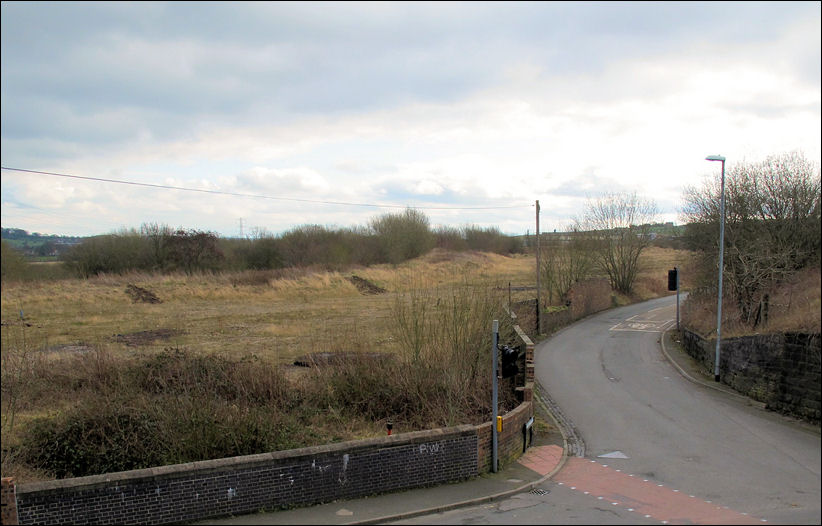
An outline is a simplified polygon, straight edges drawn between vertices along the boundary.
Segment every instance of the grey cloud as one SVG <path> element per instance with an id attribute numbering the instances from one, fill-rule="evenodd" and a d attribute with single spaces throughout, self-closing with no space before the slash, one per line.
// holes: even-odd
<path id="1" fill-rule="evenodd" d="M 776 38 L 783 21 L 818 12 L 818 6 L 801 3 L 706 3 L 388 3 L 242 3 L 238 2 L 104 3 L 2 3 L 2 140 L 43 137 L 89 145 L 97 141 L 126 142 L 144 133 L 161 140 L 187 134 L 204 123 L 252 124 L 284 122 L 303 114 L 346 112 L 391 107 L 413 100 L 447 103 L 504 81 L 503 73 L 511 64 L 526 63 L 536 66 L 545 80 L 565 73 L 581 74 L 601 70 L 613 60 L 687 50 L 693 41 L 749 41 Z M 588 85 L 585 92 L 605 97 L 624 96 L 626 87 Z M 106 120 L 109 115 L 125 116 L 115 127 Z"/>

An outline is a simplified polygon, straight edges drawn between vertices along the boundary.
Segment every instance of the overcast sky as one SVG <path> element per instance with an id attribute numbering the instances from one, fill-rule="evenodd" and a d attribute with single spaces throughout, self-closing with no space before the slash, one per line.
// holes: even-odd
<path id="1" fill-rule="evenodd" d="M 820 2 L 683 3 L 514 3 L 323 3 L 205 2 L 155 3 L 3 2 L 2 7 L 2 167 L 255 196 L 243 197 L 2 170 L 2 226 L 65 235 L 101 234 L 152 222 L 237 236 L 258 227 L 277 234 L 298 225 L 361 226 L 380 214 L 402 211 L 405 206 L 422 207 L 433 225 L 498 227 L 507 234 L 535 232 L 534 201 L 541 201 L 541 230 L 563 229 L 587 202 L 607 192 L 633 192 L 657 202 L 661 220 L 678 222 L 683 187 L 719 173 L 719 164 L 703 160 L 709 154 L 725 155 L 729 164 L 796 150 L 817 163 L 820 157 Z"/>

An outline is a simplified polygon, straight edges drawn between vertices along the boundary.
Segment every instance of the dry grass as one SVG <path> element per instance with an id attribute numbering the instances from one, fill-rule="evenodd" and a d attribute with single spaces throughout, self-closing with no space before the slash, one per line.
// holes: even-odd
<path id="1" fill-rule="evenodd" d="M 533 255 L 508 257 L 495 254 L 434 250 L 425 256 L 397 266 L 385 265 L 355 269 L 347 273 L 297 270 L 239 275 L 149 275 L 145 274 L 113 275 L 89 279 L 48 282 L 6 283 L 2 289 L 2 319 L 4 323 L 18 320 L 21 309 L 29 328 L 29 338 L 36 348 L 74 344 L 104 345 L 115 353 L 149 353 L 175 346 L 208 353 L 217 351 L 237 358 L 251 354 L 276 363 L 290 363 L 297 356 L 310 352 L 348 350 L 353 346 L 367 350 L 392 350 L 389 334 L 390 311 L 393 295 L 411 290 L 443 288 L 461 283 L 506 286 L 535 285 Z M 643 272 L 638 281 L 637 300 L 665 293 L 667 271 L 684 258 L 681 251 L 652 248 L 643 258 Z M 134 348 L 117 341 L 117 336 L 158 329 L 168 329 L 175 335 Z M 363 296 L 347 278 L 353 273 L 387 290 L 386 294 Z M 163 303 L 135 303 L 125 291 L 129 283 L 153 292 Z M 514 295 L 533 297 L 533 290 Z"/>
<path id="2" fill-rule="evenodd" d="M 423 291 L 427 301 L 438 303 L 437 296 L 465 283 L 503 290 L 507 285 L 534 286 L 535 257 L 437 250 L 401 265 L 383 265 L 340 272 L 300 269 L 217 275 L 111 275 L 85 280 L 15 283 L 5 283 L 2 288 L 2 348 L 4 388 L 3 443 L 13 445 L 18 438 L 12 431 L 43 416 L 69 415 L 82 401 L 72 393 L 111 392 L 123 396 L 117 385 L 127 385 L 135 364 L 182 349 L 192 357 L 215 357 L 233 362 L 252 358 L 262 364 L 279 366 L 291 364 L 297 357 L 310 353 L 332 351 L 362 351 L 387 353 L 403 357 L 394 316 L 398 296 Z M 384 431 L 379 410 L 389 404 L 392 393 L 385 393 L 387 403 L 367 408 L 371 419 L 329 413 L 329 425 L 312 430 L 312 440 L 337 440 L 373 436 Z M 644 257 L 645 271 L 640 277 L 637 300 L 665 291 L 667 270 L 686 256 L 682 252 L 653 248 Z M 454 380 L 423 375 L 417 388 L 444 393 Z M 136 303 L 126 291 L 131 284 L 156 294 L 161 303 Z M 387 291 L 383 294 L 362 294 L 348 278 L 354 274 Z M 8 393 L 6 379 L 14 377 L 37 379 L 23 384 L 26 393 Z M 21 480 L 42 478 L 46 475 L 17 462 L 14 469 Z M 289 382 L 318 382 L 309 374 L 295 375 L 289 367 Z M 431 425 L 454 421 L 456 414 L 432 417 Z M 109 414 L 123 416 L 120 407 L 109 404 L 101 408 Z M 513 294 L 513 300 L 533 298 L 533 290 Z M 208 402 L 215 415 L 227 410 L 217 402 Z M 365 386 L 373 392 L 380 389 L 380 377 Z M 14 424 L 9 426 L 7 408 L 14 404 Z M 427 425 L 407 419 L 407 425 Z"/>

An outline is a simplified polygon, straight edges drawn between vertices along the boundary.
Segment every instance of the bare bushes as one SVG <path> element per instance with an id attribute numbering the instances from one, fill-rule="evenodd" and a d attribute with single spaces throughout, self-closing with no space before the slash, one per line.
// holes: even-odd
<path id="1" fill-rule="evenodd" d="M 51 404 L 57 412 L 29 419 L 14 431 L 12 422 L 4 422 L 4 471 L 43 471 L 59 478 L 86 475 L 286 449 L 319 443 L 323 440 L 308 423 L 314 412 L 302 405 L 302 392 L 292 389 L 280 369 L 253 357 L 235 361 L 216 355 L 198 355 L 176 348 L 140 360 L 114 359 L 105 350 L 44 360 L 34 360 L 40 353 L 29 356 L 29 367 L 23 370 L 4 366 L 4 372 L 18 370 L 16 377 L 3 375 L 3 397 L 16 393 L 20 399 L 29 400 L 59 395 L 63 403 L 55 399 Z M 8 407 L 4 407 L 4 416 L 16 414 Z"/>
<path id="2" fill-rule="evenodd" d="M 78 277 L 85 278 L 104 273 L 120 274 L 136 270 L 143 271 L 183 271 L 189 274 L 196 272 L 212 272 L 222 268 L 225 257 L 218 243 L 218 239 L 215 233 L 195 230 L 173 229 L 152 225 L 143 225 L 141 231 L 127 230 L 112 234 L 86 238 L 79 244 L 72 247 L 63 257 L 64 265 Z"/>
<path id="3" fill-rule="evenodd" d="M 371 221 L 370 227 L 378 238 L 382 259 L 387 262 L 394 264 L 423 255 L 434 247 L 435 240 L 430 230 L 428 217 L 421 211 L 408 208 L 401 214 L 384 214 Z"/>
<path id="4" fill-rule="evenodd" d="M 242 239 L 217 237 L 217 233 L 171 227 L 154 223 L 143 224 L 139 230 L 130 229 L 106 235 L 85 238 L 62 257 L 65 268 L 82 278 L 108 273 L 120 274 L 133 271 L 203 273 L 227 271 L 262 271 L 283 268 L 300 268 L 311 267 L 337 271 L 357 265 L 367 266 L 385 263 L 396 264 L 424 255 L 436 246 L 460 250 L 474 250 L 509 254 L 523 251 L 521 238 L 503 235 L 497 228 L 482 228 L 471 226 L 460 228 L 443 227 L 436 231 L 431 230 L 428 217 L 421 211 L 409 208 L 400 213 L 389 213 L 374 218 L 365 227 L 335 228 L 312 224 L 297 226 L 277 236 L 263 229 L 254 229 L 252 236 Z M 16 260 L 14 252 L 4 245 L 3 251 L 5 280 L 7 261 L 10 275 L 22 274 L 22 263 Z"/>
<path id="5" fill-rule="evenodd" d="M 767 321 L 767 332 L 795 332 L 811 334 L 818 334 L 822 328 L 820 317 L 820 268 L 811 267 L 796 272 L 786 280 L 770 290 L 768 308 L 762 315 Z M 691 290 L 687 300 L 681 306 L 682 321 L 685 326 L 707 338 L 715 335 L 716 325 L 716 290 L 710 287 L 698 287 Z M 744 319 L 734 298 L 727 296 L 723 298 L 723 311 L 722 329 L 723 337 L 731 337 L 751 334 L 751 329 Z"/>
<path id="6" fill-rule="evenodd" d="M 761 330 L 769 325 L 768 314 L 775 310 L 772 298 L 778 288 L 790 281 L 794 274 L 805 268 L 818 268 L 821 254 L 822 224 L 820 220 L 820 175 L 818 163 L 811 162 L 796 152 L 770 156 L 760 163 L 741 162 L 729 166 L 725 186 L 725 248 L 723 278 L 728 296 L 733 299 L 733 310 L 739 323 L 751 329 Z M 722 191 L 721 181 L 718 177 L 704 181 L 700 187 L 687 187 L 683 195 L 684 205 L 682 215 L 687 224 L 685 240 L 700 254 L 696 286 L 710 290 L 716 298 L 716 263 L 719 251 L 718 236 L 720 220 L 719 204 Z"/>
<path id="7" fill-rule="evenodd" d="M 464 422 L 460 418 L 469 418 L 480 422 L 484 413 L 490 414 L 489 394 L 491 375 L 491 329 L 494 318 L 500 321 L 500 343 L 513 342 L 513 328 L 509 317 L 502 308 L 504 301 L 500 288 L 488 287 L 475 287 L 465 284 L 446 290 L 431 291 L 412 287 L 408 293 L 396 297 L 392 310 L 395 320 L 395 337 L 400 346 L 402 360 L 406 367 L 402 379 L 417 399 L 429 405 L 431 423 L 438 425 L 451 425 Z"/>

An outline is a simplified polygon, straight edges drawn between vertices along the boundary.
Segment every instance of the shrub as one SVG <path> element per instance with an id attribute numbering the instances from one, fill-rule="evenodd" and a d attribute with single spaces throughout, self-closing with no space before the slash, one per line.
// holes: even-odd
<path id="1" fill-rule="evenodd" d="M 119 402 L 112 402 L 103 407 L 82 405 L 55 418 L 39 418 L 30 425 L 24 442 L 23 457 L 29 464 L 54 473 L 57 478 L 75 477 L 147 467 L 160 464 L 163 456 L 152 437 L 157 436 L 157 423 L 144 413 L 127 407 Z"/>
<path id="2" fill-rule="evenodd" d="M 504 235 L 498 228 L 494 227 L 483 228 L 474 226 L 464 228 L 464 235 L 468 248 L 472 250 L 505 254 L 520 253 L 523 251 L 523 247 L 521 238 Z"/>
<path id="3" fill-rule="evenodd" d="M 389 263 L 395 264 L 421 256 L 433 248 L 435 239 L 429 228 L 429 221 L 426 215 L 421 211 L 408 208 L 403 213 L 395 214 L 386 214 L 378 217 L 371 221 L 371 229 L 378 238 L 384 260 Z"/>
<path id="4" fill-rule="evenodd" d="M 0 278 L 2 281 L 11 280 L 21 280 L 27 277 L 29 264 L 21 253 L 4 240 L 0 244 Z"/>

